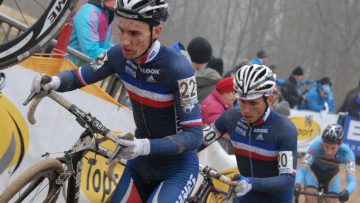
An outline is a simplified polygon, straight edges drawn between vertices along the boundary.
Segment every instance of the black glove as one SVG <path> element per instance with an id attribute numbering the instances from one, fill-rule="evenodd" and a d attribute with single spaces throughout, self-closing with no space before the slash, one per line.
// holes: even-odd
<path id="1" fill-rule="evenodd" d="M 339 193 L 339 200 L 343 202 L 347 201 L 349 198 L 349 193 L 346 189 L 342 191 Z"/>
<path id="2" fill-rule="evenodd" d="M 302 190 L 302 187 L 300 183 L 296 183 L 294 187 L 294 192 L 297 196 Z"/>

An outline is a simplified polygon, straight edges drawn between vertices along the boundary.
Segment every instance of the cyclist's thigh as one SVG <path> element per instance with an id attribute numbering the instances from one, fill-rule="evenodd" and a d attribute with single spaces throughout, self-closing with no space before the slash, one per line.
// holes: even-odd
<path id="1" fill-rule="evenodd" d="M 315 174 L 312 170 L 308 170 L 308 171 L 305 177 L 305 185 L 306 187 L 310 187 L 318 189 L 319 187 L 319 183 L 318 179 Z"/>
<path id="2" fill-rule="evenodd" d="M 115 203 L 124 202 L 139 203 L 143 202 L 141 197 L 140 194 L 142 194 L 140 188 L 140 192 L 139 194 L 139 189 L 135 186 L 138 185 L 143 185 L 141 184 L 136 184 L 134 183 L 139 181 L 139 178 L 131 168 L 132 167 L 126 167 L 122 175 L 120 180 L 115 189 L 112 195 L 111 200 L 110 202 Z"/>
<path id="3" fill-rule="evenodd" d="M 198 168 L 194 167 L 192 168 L 188 168 L 170 176 L 165 180 L 160 183 L 152 193 L 146 202 L 172 203 L 178 202 L 181 203 L 185 201 L 190 195 L 195 185 L 198 173 Z"/>
<path id="4" fill-rule="evenodd" d="M 332 193 L 336 193 L 336 194 L 340 192 L 341 190 L 341 177 L 339 173 L 337 174 L 328 182 L 327 187 L 324 188 L 328 189 L 324 192 Z"/>

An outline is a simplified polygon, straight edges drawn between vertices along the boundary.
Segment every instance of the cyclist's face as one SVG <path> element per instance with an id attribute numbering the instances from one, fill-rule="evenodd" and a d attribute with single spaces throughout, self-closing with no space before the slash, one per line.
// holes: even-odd
<path id="1" fill-rule="evenodd" d="M 264 113 L 265 112 L 266 104 L 262 96 L 258 98 L 253 100 L 245 100 L 239 99 L 240 111 L 242 115 L 244 120 L 248 123 L 253 123 L 257 121 Z M 267 96 L 267 101 L 270 106 L 272 102 L 272 96 L 268 97 Z"/>
<path id="2" fill-rule="evenodd" d="M 334 158 L 337 152 L 338 152 L 339 146 L 338 144 L 333 144 L 323 143 L 323 148 L 326 158 Z"/>
<path id="3" fill-rule="evenodd" d="M 119 37 L 120 43 L 122 47 L 122 51 L 125 58 L 130 59 L 134 59 L 137 63 L 141 59 L 138 59 L 148 48 L 151 42 L 150 37 L 150 26 L 146 23 L 125 18 L 121 17 L 120 16 L 118 25 L 119 33 Z M 160 34 L 162 29 L 161 25 L 153 27 L 152 39 L 157 39 Z"/>

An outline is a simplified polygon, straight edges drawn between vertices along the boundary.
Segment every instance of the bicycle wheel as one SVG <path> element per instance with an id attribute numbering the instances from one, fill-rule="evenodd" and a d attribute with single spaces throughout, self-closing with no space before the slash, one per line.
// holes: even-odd
<path id="1" fill-rule="evenodd" d="M 64 171 L 62 164 L 58 160 L 54 159 L 44 159 L 33 166 L 27 170 L 10 184 L 0 196 L 0 202 L 55 202 L 59 194 L 60 190 L 60 185 L 55 184 L 55 181 L 60 174 Z"/>
<path id="2" fill-rule="evenodd" d="M 13 34 L 16 36 L 9 36 L 11 29 L 5 30 L 3 24 L 1 24 L 0 31 L 3 31 L 4 39 L 5 43 L 0 43 L 0 70 L 19 62 L 30 56 L 37 51 L 53 38 L 56 33 L 58 32 L 65 22 L 67 22 L 73 9 L 76 7 L 78 0 L 38 0 L 28 1 L 30 0 L 23 1 L 23 7 L 19 6 L 19 1 L 11 0 L 4 0 L 0 8 L 5 8 L 11 15 L 9 16 L 22 16 L 24 22 L 27 29 L 19 33 Z M 25 14 L 35 10 L 35 13 L 42 13 L 36 15 L 32 21 L 28 14 Z M 37 8 L 30 4 L 37 4 Z"/>

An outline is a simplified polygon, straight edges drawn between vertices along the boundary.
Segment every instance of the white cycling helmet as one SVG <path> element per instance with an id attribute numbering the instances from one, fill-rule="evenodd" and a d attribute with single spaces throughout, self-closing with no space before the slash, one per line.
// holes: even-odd
<path id="1" fill-rule="evenodd" d="M 321 137 L 323 142 L 325 143 L 332 144 L 341 144 L 343 140 L 344 136 L 343 127 L 337 124 L 331 124 L 327 126 L 323 132 Z"/>
<path id="2" fill-rule="evenodd" d="M 275 80 L 276 75 L 272 73 L 271 69 L 264 65 L 252 64 L 254 65 L 246 65 L 241 67 L 236 73 L 234 79 L 234 85 L 235 97 L 238 99 L 249 100 L 253 100 L 263 96 L 271 96 L 276 85 Z"/>
<path id="3" fill-rule="evenodd" d="M 117 6 L 115 10 L 115 13 L 119 16 L 130 19 L 141 21 L 155 26 L 161 23 L 159 22 L 162 21 L 166 21 L 166 20 L 168 16 L 168 4 L 166 0 L 118 0 L 117 2 Z"/>

